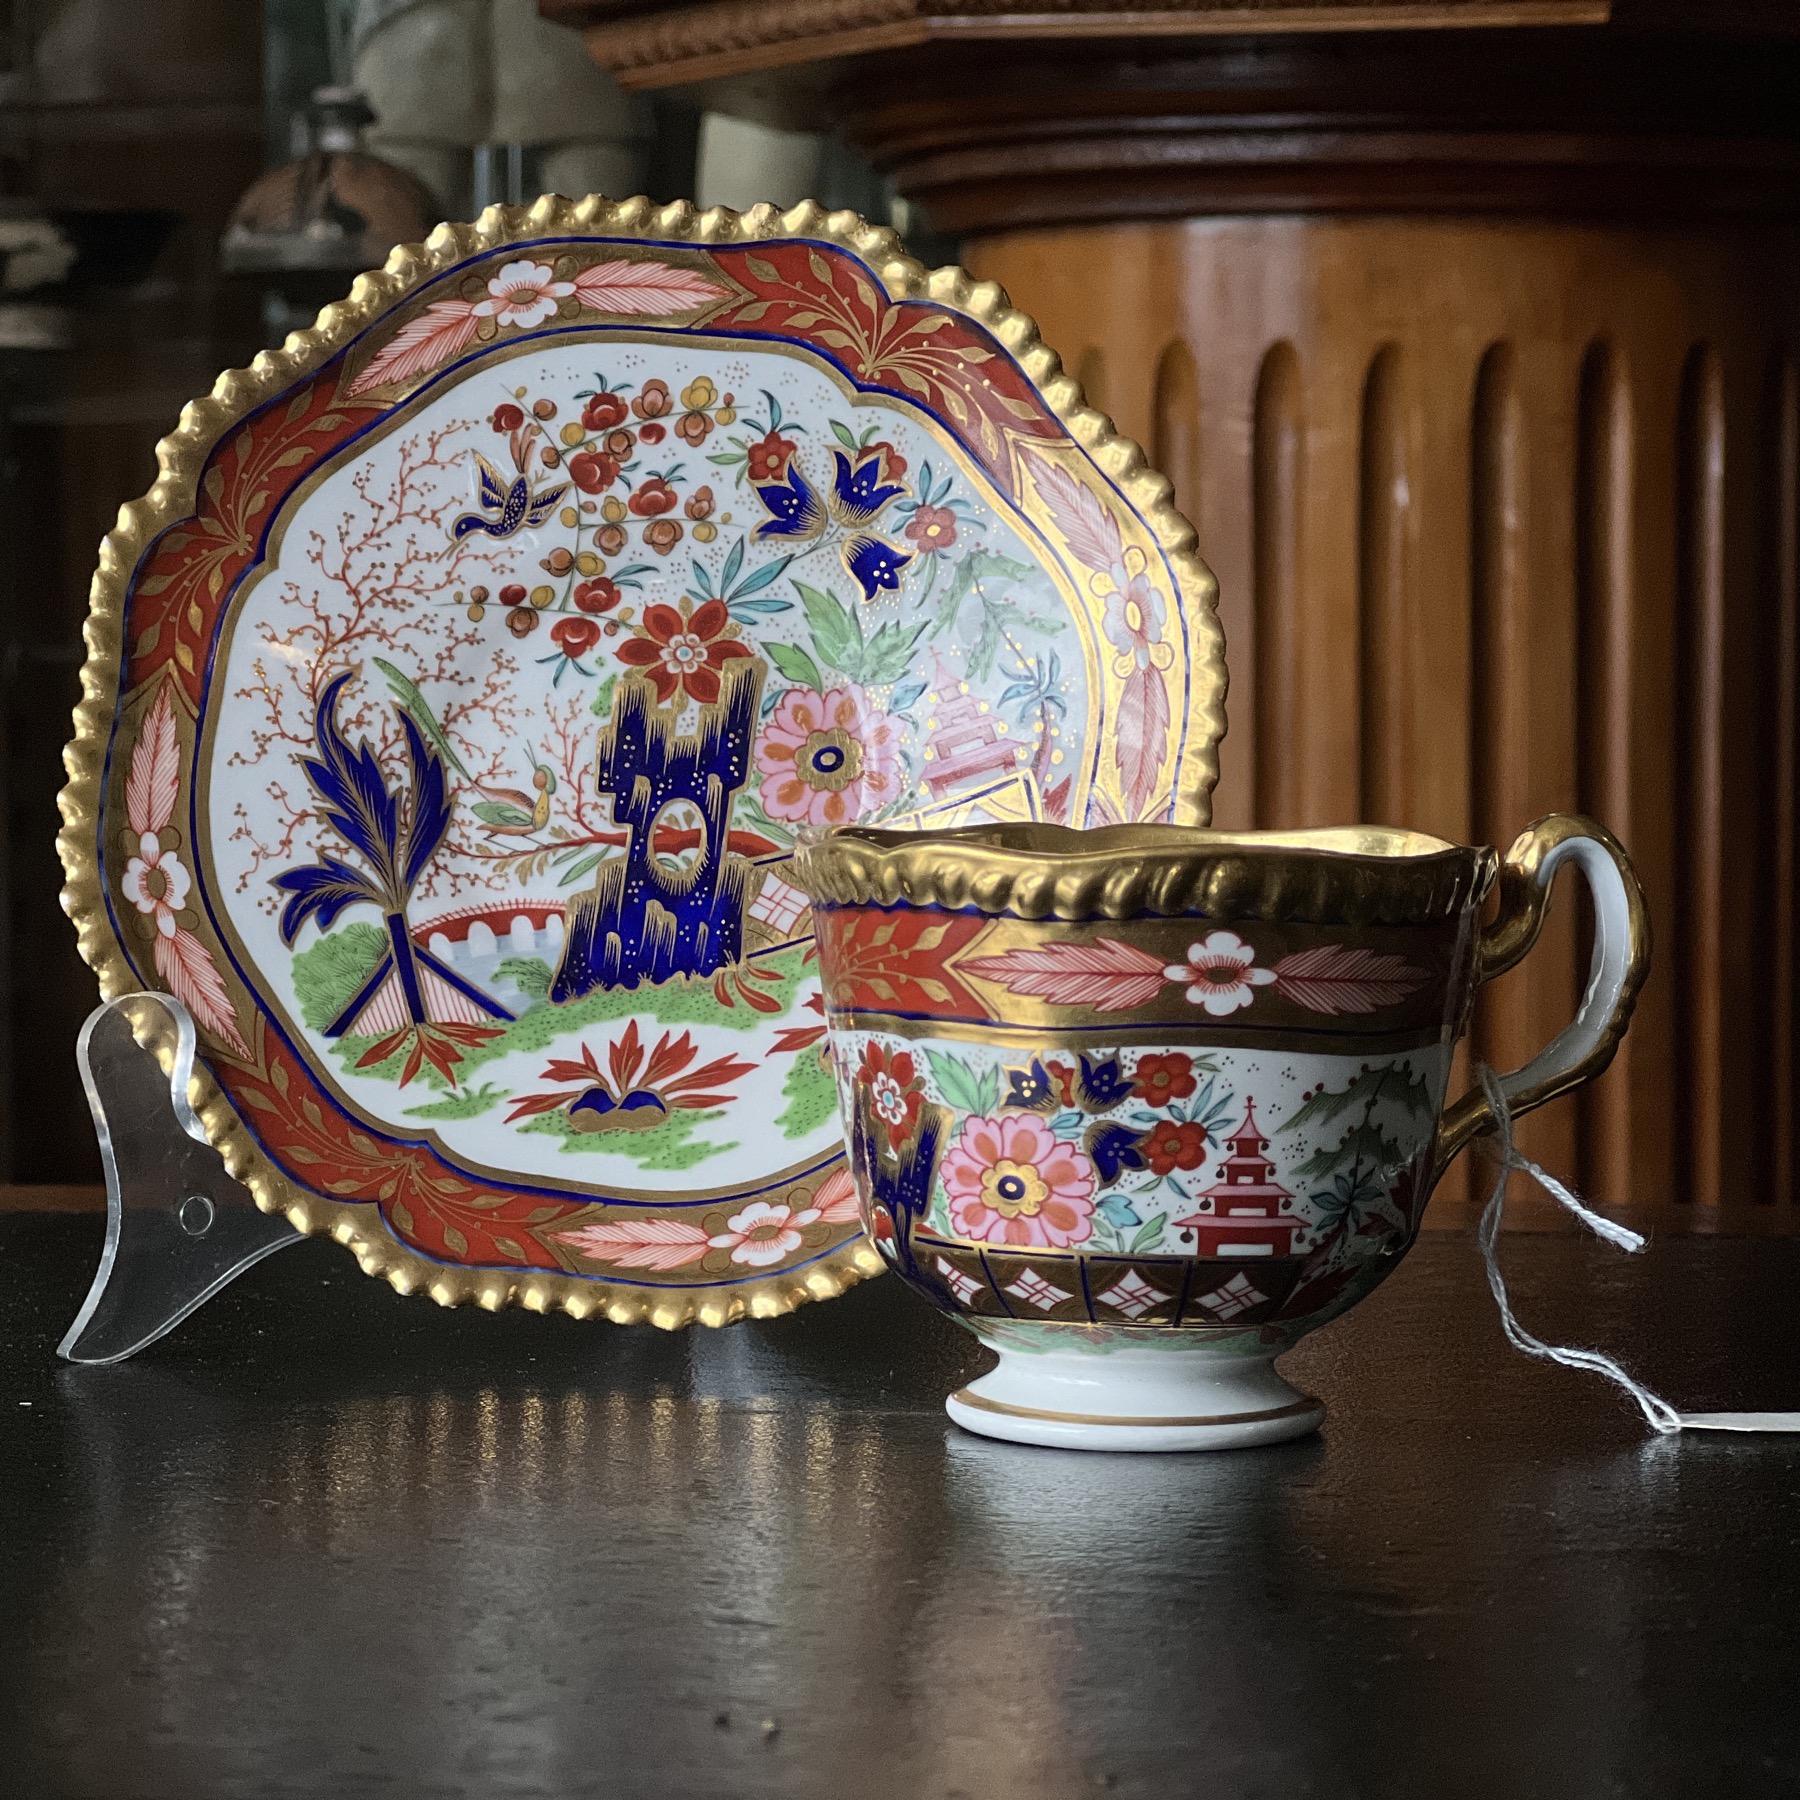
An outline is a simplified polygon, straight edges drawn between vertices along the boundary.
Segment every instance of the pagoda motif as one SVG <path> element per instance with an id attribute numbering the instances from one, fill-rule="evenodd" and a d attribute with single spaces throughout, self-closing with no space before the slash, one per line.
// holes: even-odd
<path id="1" fill-rule="evenodd" d="M 935 654 L 931 692 L 932 712 L 929 730 L 930 759 L 924 765 L 924 783 L 935 798 L 981 777 L 1013 772 L 1019 759 L 1016 746 L 1006 740 L 997 723 L 975 699 L 941 654 Z"/>
<path id="2" fill-rule="evenodd" d="M 1247 1098 L 1244 1121 L 1227 1142 L 1231 1153 L 1223 1161 L 1220 1183 L 1196 1195 L 1196 1212 L 1174 1222 L 1175 1229 L 1193 1231 L 1200 1257 L 1255 1257 L 1292 1255 L 1294 1236 L 1305 1228 L 1305 1221 L 1291 1215 L 1296 1196 L 1273 1180 L 1273 1165 L 1266 1155 L 1268 1142 L 1256 1124 L 1253 1101 Z"/>

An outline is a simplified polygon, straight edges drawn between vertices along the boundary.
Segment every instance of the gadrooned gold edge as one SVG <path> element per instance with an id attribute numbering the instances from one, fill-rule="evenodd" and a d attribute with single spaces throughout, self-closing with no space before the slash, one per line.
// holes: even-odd
<path id="1" fill-rule="evenodd" d="M 1171 483 L 1148 468 L 1141 450 L 1083 402 L 1079 387 L 996 282 L 978 282 L 958 266 L 930 270 L 905 253 L 898 235 L 849 211 L 829 212 L 810 200 L 786 212 L 765 204 L 741 214 L 727 208 L 545 195 L 528 206 L 491 206 L 474 223 L 440 224 L 422 244 L 397 246 L 381 269 L 357 276 L 346 299 L 326 306 L 313 326 L 218 378 L 211 393 L 184 406 L 176 429 L 157 445 L 158 476 L 146 496 L 124 505 L 100 547 L 83 634 L 87 650 L 58 805 L 64 822 L 56 841 L 66 877 L 60 900 L 106 1000 L 131 992 L 138 985 L 107 922 L 93 837 L 121 673 L 124 610 L 131 574 L 146 547 L 168 526 L 193 512 L 206 457 L 223 434 L 269 398 L 316 369 L 407 295 L 467 258 L 560 231 L 717 245 L 809 236 L 853 251 L 878 273 L 892 299 L 931 299 L 979 322 L 1014 356 L 1062 424 L 1146 520 L 1172 563 L 1191 614 L 1188 637 L 1193 663 L 1188 743 L 1178 775 L 1178 809 L 1186 823 L 1207 823 L 1224 725 L 1226 675 L 1214 580 L 1195 550 L 1194 528 L 1173 508 Z M 365 1273 L 385 1278 L 398 1293 L 425 1292 L 442 1305 L 521 1306 L 668 1328 L 779 1316 L 811 1300 L 833 1297 L 886 1267 L 866 1239 L 853 1240 L 812 1266 L 731 1289 L 628 1289 L 558 1272 L 462 1268 L 425 1259 L 385 1231 L 366 1230 L 367 1206 L 331 1200 L 293 1183 L 261 1150 L 203 1060 L 196 1059 L 189 1099 L 230 1174 L 247 1187 L 262 1211 L 283 1213 L 300 1231 L 329 1235 L 352 1250 Z M 143 1023 L 139 1035 L 150 1043 L 157 1031 Z"/>
<path id="2" fill-rule="evenodd" d="M 1497 868 L 1494 851 L 1447 846 L 1432 853 L 1396 856 L 1325 853 L 1292 846 L 1249 847 L 1227 835 L 1153 828 L 1114 827 L 1108 847 L 1073 853 L 1057 848 L 1013 848 L 980 841 L 979 834 L 921 834 L 915 842 L 880 842 L 850 826 L 800 850 L 793 879 L 816 903 L 845 906 L 906 904 L 1064 922 L 1186 916 L 1346 925 L 1422 925 L 1451 918 L 1485 895 Z"/>

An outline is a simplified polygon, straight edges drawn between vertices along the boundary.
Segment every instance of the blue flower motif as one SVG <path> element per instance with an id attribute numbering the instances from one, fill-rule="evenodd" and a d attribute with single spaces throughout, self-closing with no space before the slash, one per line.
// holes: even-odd
<path id="1" fill-rule="evenodd" d="M 880 591 L 898 589 L 901 571 L 912 559 L 910 555 L 901 553 L 885 540 L 862 534 L 846 542 L 841 552 L 845 566 L 862 590 L 865 600 L 873 600 Z"/>
<path id="2" fill-rule="evenodd" d="M 842 450 L 834 452 L 835 471 L 832 496 L 827 506 L 834 521 L 852 530 L 867 526 L 894 500 L 906 492 L 903 482 L 886 480 L 887 453 L 876 446 L 859 453 L 854 461 Z"/>
<path id="3" fill-rule="evenodd" d="M 835 450 L 832 486 L 822 500 L 793 455 L 787 456 L 768 479 L 752 479 L 752 485 L 769 516 L 754 532 L 755 539 L 808 543 L 822 539 L 828 526 L 845 535 L 840 547 L 845 568 L 858 583 L 866 602 L 898 588 L 901 572 L 914 558 L 870 529 L 882 513 L 907 490 L 902 481 L 889 475 L 890 453 L 878 444 L 853 453 Z"/>
<path id="4" fill-rule="evenodd" d="M 1080 1098 L 1090 1111 L 1107 1111 L 1123 1103 L 1133 1092 L 1133 1084 L 1124 1074 L 1119 1058 L 1115 1055 L 1097 1063 L 1084 1054 L 1081 1058 Z"/>
<path id="5" fill-rule="evenodd" d="M 1102 1121 L 1091 1127 L 1087 1135 L 1085 1149 L 1103 1180 L 1109 1184 L 1116 1182 L 1125 1170 L 1141 1170 L 1147 1166 L 1141 1147 L 1141 1137 L 1138 1132 L 1116 1121 Z"/>
<path id="6" fill-rule="evenodd" d="M 826 516 L 818 497 L 795 458 L 790 457 L 776 479 L 753 483 L 757 496 L 771 517 L 754 534 L 758 541 L 777 538 L 807 541 L 818 537 L 825 528 Z"/>
<path id="7" fill-rule="evenodd" d="M 1028 1069 L 1007 1069 L 1008 1086 L 1005 1102 L 1006 1106 L 1039 1112 L 1049 1112 L 1058 1104 L 1050 1078 L 1041 1060 L 1034 1058 Z"/>

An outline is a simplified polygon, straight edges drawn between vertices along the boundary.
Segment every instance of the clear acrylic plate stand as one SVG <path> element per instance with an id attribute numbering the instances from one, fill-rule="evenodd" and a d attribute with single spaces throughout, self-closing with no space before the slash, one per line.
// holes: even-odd
<path id="1" fill-rule="evenodd" d="M 108 1223 L 100 1265 L 80 1311 L 58 1348 L 59 1356 L 79 1364 L 116 1364 L 160 1338 L 252 1264 L 303 1237 L 283 1216 L 262 1213 L 248 1190 L 228 1175 L 218 1152 L 211 1147 L 187 1097 L 195 1050 L 194 1022 L 178 999 L 159 993 L 139 993 L 103 1004 L 88 1017 L 77 1042 L 77 1056 L 105 1169 Z M 166 1012 L 176 1031 L 172 1062 L 166 1074 L 156 1053 L 138 1044 L 131 1020 L 158 1006 Z"/>

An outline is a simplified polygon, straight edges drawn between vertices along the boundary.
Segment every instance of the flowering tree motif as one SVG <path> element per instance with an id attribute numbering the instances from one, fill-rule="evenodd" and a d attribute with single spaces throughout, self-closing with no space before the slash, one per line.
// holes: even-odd
<path id="1" fill-rule="evenodd" d="M 190 874 L 176 852 L 171 823 L 179 791 L 180 757 L 173 709 L 166 686 L 142 726 L 133 754 L 124 797 L 131 849 L 120 883 L 125 900 L 153 925 L 152 954 L 157 972 L 196 1020 L 246 1059 L 251 1053 L 236 1022 L 235 1010 L 210 951 L 180 919 L 191 885 Z"/>
<path id="2" fill-rule="evenodd" d="M 315 723 L 318 756 L 300 759 L 326 825 L 358 859 L 359 867 L 325 853 L 313 864 L 281 872 L 273 884 L 288 897 L 279 920 L 282 940 L 291 946 L 308 919 L 327 929 L 349 907 L 368 904 L 381 912 L 388 942 L 382 956 L 348 1005 L 324 1027 L 326 1037 L 338 1038 L 372 1017 L 387 1022 L 394 988 L 405 1018 L 360 1057 L 358 1066 L 372 1066 L 404 1050 L 408 1052 L 399 1085 L 407 1085 L 427 1060 L 451 1083 L 464 1050 L 498 1035 L 498 1028 L 476 1022 L 483 1017 L 510 1021 L 512 1015 L 430 952 L 413 943 L 405 917 L 410 896 L 447 834 L 452 811 L 443 764 L 404 709 L 400 715 L 407 750 L 408 784 L 401 794 L 389 789 L 382 767 L 366 741 L 353 748 L 337 725 L 337 703 L 350 675 L 339 675 L 321 697 Z M 432 1018 L 428 995 L 446 995 L 452 1016 Z"/>
<path id="3" fill-rule="evenodd" d="M 464 503 L 458 444 L 468 426 L 455 424 L 398 443 L 388 477 L 372 462 L 356 470 L 351 484 L 358 504 L 326 533 L 313 532 L 303 552 L 306 576 L 282 583 L 278 620 L 259 624 L 250 682 L 235 689 L 244 744 L 227 758 L 233 766 L 267 768 L 268 805 L 236 805 L 228 838 L 245 847 L 239 891 L 313 846 L 318 822 L 309 798 L 281 772 L 314 748 L 316 716 L 326 688 L 367 659 L 400 673 L 416 694 L 429 689 L 442 742 L 475 746 L 451 765 L 469 783 L 505 784 L 508 741 L 520 727 L 516 661 L 505 651 L 481 651 L 482 633 L 443 604 L 449 585 L 503 565 L 510 552 L 478 534 L 453 542 L 447 528 Z M 377 761 L 386 765 L 405 755 L 399 713 L 379 703 L 378 688 L 344 689 L 338 712 L 342 730 L 369 735 Z M 483 869 L 458 837 L 478 824 L 465 816 L 448 842 L 452 852 L 426 869 L 417 892 L 427 898 L 483 884 Z"/>

